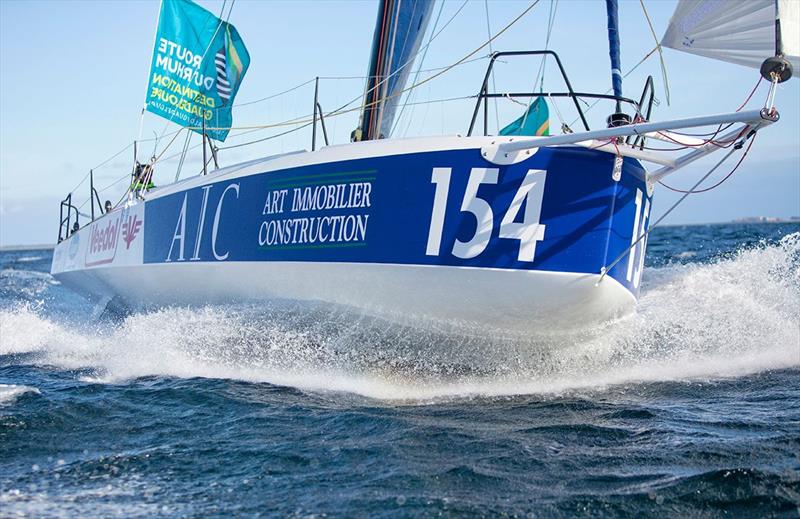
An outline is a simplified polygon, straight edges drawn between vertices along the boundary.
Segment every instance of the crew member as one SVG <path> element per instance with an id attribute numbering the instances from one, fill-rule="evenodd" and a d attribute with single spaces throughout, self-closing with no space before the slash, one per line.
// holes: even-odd
<path id="1" fill-rule="evenodd" d="M 141 164 L 137 162 L 133 176 L 133 180 L 131 186 L 131 191 L 136 192 L 143 191 L 141 190 L 147 191 L 156 187 L 152 181 L 153 167 L 149 164 Z"/>

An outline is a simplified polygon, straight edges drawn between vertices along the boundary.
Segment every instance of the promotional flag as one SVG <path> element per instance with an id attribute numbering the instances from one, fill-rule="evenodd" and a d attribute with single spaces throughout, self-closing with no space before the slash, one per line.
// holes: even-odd
<path id="1" fill-rule="evenodd" d="M 232 107 L 235 96 L 249 65 L 249 54 L 234 25 L 223 21 L 207 10 L 188 0 L 162 0 L 161 8 L 152 61 L 146 99 L 146 110 L 200 133 L 205 122 L 206 134 L 212 139 L 224 141 L 232 124 Z"/>

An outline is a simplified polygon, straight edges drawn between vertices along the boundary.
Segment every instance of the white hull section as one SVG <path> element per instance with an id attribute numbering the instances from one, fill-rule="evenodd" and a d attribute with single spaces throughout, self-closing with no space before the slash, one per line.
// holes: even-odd
<path id="1" fill-rule="evenodd" d="M 88 293 L 101 300 L 124 294 L 124 302 L 135 309 L 146 308 L 155 300 L 161 305 L 193 305 L 253 302 L 282 299 L 323 302 L 347 307 L 363 314 L 382 318 L 404 325 L 429 325 L 517 334 L 550 336 L 578 332 L 610 318 L 619 317 L 631 312 L 635 306 L 635 297 L 613 278 L 606 278 L 598 285 L 598 275 L 460 267 L 378 264 L 283 262 L 228 262 L 220 263 L 159 264 L 79 270 L 56 274 L 57 278 L 71 288 Z"/>

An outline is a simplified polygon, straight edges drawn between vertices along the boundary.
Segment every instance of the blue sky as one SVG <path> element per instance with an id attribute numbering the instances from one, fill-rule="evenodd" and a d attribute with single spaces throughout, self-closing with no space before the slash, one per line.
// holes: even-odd
<path id="1" fill-rule="evenodd" d="M 58 203 L 92 167 L 96 167 L 137 138 L 159 7 L 156 1 L 28 1 L 4 0 L 0 2 L 0 245 L 54 242 L 57 232 Z M 377 4 L 366 1 L 236 1 L 231 17 L 251 52 L 252 63 L 237 98 L 237 104 L 254 101 L 301 84 L 317 76 L 342 78 L 322 80 L 320 102 L 328 111 L 361 94 L 365 75 Z M 716 222 L 749 215 L 800 216 L 800 80 L 793 79 L 778 91 L 777 104 L 783 120 L 762 133 L 737 174 L 715 191 L 691 197 L 666 220 L 670 223 Z M 759 79 L 757 71 L 664 49 L 672 100 L 667 107 L 658 59 L 651 58 L 625 80 L 625 95 L 637 98 L 648 73 L 655 77 L 659 101 L 653 120 L 734 111 Z M 610 86 L 604 1 L 559 0 L 550 47 L 560 54 L 576 90 L 605 92 Z M 448 66 L 481 45 L 488 38 L 484 1 L 470 1 L 430 46 L 423 69 Z M 473 100 L 425 103 L 407 109 L 397 128 L 400 136 L 466 132 Z M 313 86 L 309 84 L 283 96 L 235 109 L 234 126 L 272 123 L 306 115 L 311 111 Z M 487 60 L 480 59 L 456 68 L 414 91 L 415 102 L 473 95 L 479 88 Z M 622 0 L 620 8 L 623 71 L 627 71 L 655 46 L 638 0 Z M 550 0 L 542 0 L 529 14 L 492 44 L 494 50 L 543 48 Z M 310 146 L 310 131 L 303 130 L 278 138 L 220 153 L 221 165 Z M 129 172 L 133 152 L 129 150 L 95 170 L 98 187 L 111 186 L 100 196 L 116 200 L 125 189 L 125 180 L 113 184 Z M 499 91 L 532 85 L 538 63 L 521 61 L 499 64 L 496 80 Z M 489 20 L 492 31 L 498 31 L 530 4 L 522 1 L 489 1 Z M 662 34 L 676 3 L 670 0 L 645 0 L 658 35 Z M 334 144 L 346 142 L 358 119 L 355 113 L 327 121 Z M 670 178 L 672 185 L 687 187 L 710 167 L 707 159 Z M 144 119 L 142 134 L 146 139 L 175 130 L 150 113 Z M 500 126 L 516 117 L 521 108 L 504 99 L 497 106 Z M 177 158 L 160 166 L 155 180 L 163 185 L 175 177 Z M 654 205 L 656 216 L 675 200 L 675 195 L 659 188 Z M 234 144 L 272 135 L 277 130 L 264 130 L 236 138 L 233 131 L 226 144 Z M 201 163 L 199 149 L 188 159 L 182 175 L 197 174 Z M 439 27 L 461 7 L 462 0 L 446 0 Z M 611 108 L 600 105 L 590 112 L 597 128 Z M 545 88 L 562 89 L 551 68 L 546 69 Z M 202 0 L 198 3 L 218 13 L 222 0 Z M 754 98 L 752 107 L 762 104 L 767 88 L 763 85 Z M 558 105 L 566 120 L 575 119 L 567 104 Z M 84 185 L 75 193 L 79 200 L 85 199 L 89 188 Z M 142 145 L 147 156 L 152 153 L 153 141 Z M 551 107 L 551 126 L 558 127 Z M 475 56 L 488 55 L 488 47 Z"/>

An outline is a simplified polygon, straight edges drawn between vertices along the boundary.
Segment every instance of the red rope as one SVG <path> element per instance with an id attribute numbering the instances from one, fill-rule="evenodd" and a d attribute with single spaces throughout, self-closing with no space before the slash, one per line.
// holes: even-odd
<path id="1" fill-rule="evenodd" d="M 681 142 L 661 132 L 657 132 L 662 136 L 676 144 L 683 147 L 678 149 L 692 148 L 697 147 L 701 147 L 711 143 L 725 149 L 741 137 L 741 133 L 731 141 L 715 141 L 714 138 L 722 131 L 733 125 L 733 122 L 726 125 L 719 125 L 715 132 L 706 134 L 693 134 L 674 132 L 670 133 L 685 136 L 700 137 L 711 136 L 700 144 L 689 144 Z M 740 112 L 749 102 L 753 97 L 764 78 L 759 75 L 759 79 L 745 100 L 734 112 Z M 669 150 L 673 152 L 678 150 Z"/>
<path id="2" fill-rule="evenodd" d="M 717 183 L 709 187 L 700 190 L 690 191 L 674 188 L 666 184 L 662 181 L 659 181 L 660 184 L 672 191 L 685 194 L 688 193 L 695 194 L 707 192 L 712 190 L 719 186 L 732 176 L 741 164 L 747 155 L 755 140 L 755 135 L 753 135 L 745 151 L 737 163 L 731 171 Z"/>
<path id="3" fill-rule="evenodd" d="M 746 125 L 738 135 L 730 140 L 724 141 L 720 140 L 718 141 L 713 138 L 722 130 L 722 125 L 720 125 L 712 137 L 698 144 L 694 144 L 684 143 L 679 141 L 660 131 L 657 133 L 666 139 L 685 148 L 699 148 L 708 144 L 712 144 L 720 148 L 728 148 L 739 139 L 740 139 L 748 128 Z"/>
<path id="4" fill-rule="evenodd" d="M 741 111 L 747 104 L 751 99 L 760 85 L 763 78 L 764 77 L 760 76 L 759 77 L 758 81 L 753 89 L 744 102 L 736 111 L 737 112 Z"/>

